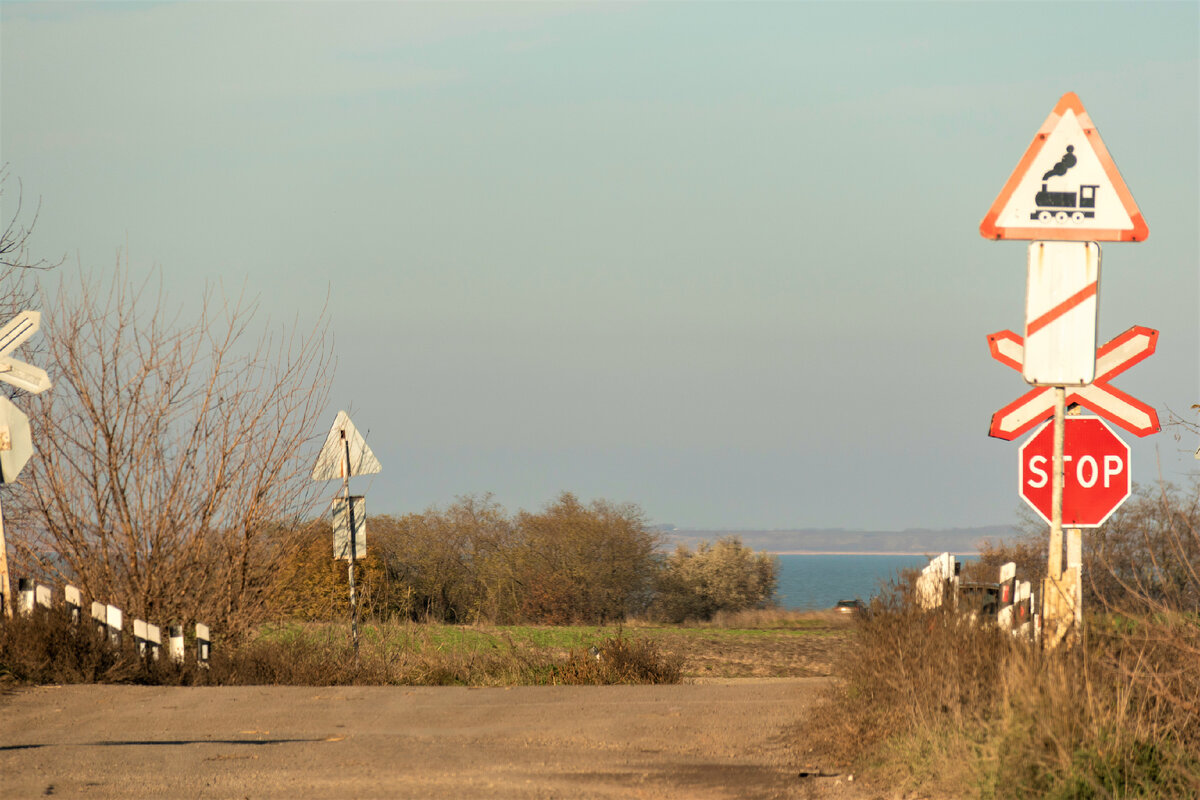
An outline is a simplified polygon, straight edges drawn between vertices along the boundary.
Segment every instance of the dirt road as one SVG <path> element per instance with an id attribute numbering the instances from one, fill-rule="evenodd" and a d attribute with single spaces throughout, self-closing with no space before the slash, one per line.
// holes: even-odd
<path id="1" fill-rule="evenodd" d="M 464 688 L 348 687 L 253 687 L 207 688 L 75 686 L 26 688 L 0 699 L 0 793 L 4 798 L 63 797 L 104 798 L 488 798 L 764 798 L 857 797 L 840 778 L 807 778 L 791 729 L 812 705 L 826 678 L 731 679 L 670 686 Z"/>

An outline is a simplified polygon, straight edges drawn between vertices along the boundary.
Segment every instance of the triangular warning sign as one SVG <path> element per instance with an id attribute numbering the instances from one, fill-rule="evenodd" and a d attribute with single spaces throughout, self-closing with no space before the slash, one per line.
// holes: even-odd
<path id="1" fill-rule="evenodd" d="M 346 476 L 343 470 L 348 458 L 349 476 L 380 473 L 382 467 L 344 410 L 339 412 L 314 465 L 312 476 L 312 480 L 323 480 L 340 479 Z"/>
<path id="2" fill-rule="evenodd" d="M 981 235 L 990 239 L 1092 241 L 1141 241 L 1148 236 L 1148 227 L 1087 112 L 1075 93 L 1067 93 L 1060 100 L 1042 126 L 980 225 Z"/>

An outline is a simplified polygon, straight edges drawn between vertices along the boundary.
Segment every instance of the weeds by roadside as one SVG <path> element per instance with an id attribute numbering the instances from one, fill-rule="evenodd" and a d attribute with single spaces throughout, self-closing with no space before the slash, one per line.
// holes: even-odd
<path id="1" fill-rule="evenodd" d="M 516 637 L 503 630 L 497 635 L 465 629 L 407 624 L 365 626 L 359 654 L 355 654 L 341 625 L 297 625 L 261 630 L 257 636 L 224 641 L 214 648 L 209 665 L 201 667 L 189 656 L 183 664 L 174 664 L 162 653 L 157 661 L 140 656 L 128 638 L 118 648 L 89 624 L 74 624 L 58 610 L 37 609 L 33 617 L 17 617 L 0 625 L 0 680 L 9 685 L 43 683 L 132 683 L 158 685 L 456 685 L 489 686 L 564 684 L 619 684 L 674 683 L 680 680 L 682 658 L 664 651 L 655 641 L 597 629 L 587 638 L 567 636 L 572 646 L 563 649 L 557 641 L 539 645 L 530 637 Z"/>
<path id="2" fill-rule="evenodd" d="M 817 712 L 801 736 L 812 745 L 806 757 L 824 764 L 867 771 L 888 784 L 935 793 L 938 797 L 1097 799 L 1104 798 L 1200 798 L 1200 627 L 1195 619 L 1181 615 L 1131 618 L 1096 615 L 1087 618 L 1083 646 L 1043 653 L 1033 643 L 949 610 L 920 611 L 898 590 L 875 605 L 859 627 L 837 668 L 844 680 L 827 706 Z"/>

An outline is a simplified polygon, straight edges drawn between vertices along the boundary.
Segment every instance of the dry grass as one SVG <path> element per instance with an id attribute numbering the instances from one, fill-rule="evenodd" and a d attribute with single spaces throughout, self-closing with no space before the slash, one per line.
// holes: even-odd
<path id="1" fill-rule="evenodd" d="M 561 684 L 674 683 L 680 681 L 682 657 L 666 650 L 654 639 L 597 631 L 585 640 L 578 636 L 513 636 L 503 630 L 497 635 L 470 629 L 404 623 L 365 627 L 359 651 L 356 655 L 343 625 L 291 626 L 262 632 L 258 637 L 216 642 L 209 665 L 201 667 L 189 655 L 184 664 L 141 658 L 129 636 L 116 648 L 89 624 L 75 625 L 60 611 L 39 609 L 31 618 L 17 617 L 0 625 L 0 681 L 8 684 L 59 683 L 136 683 L 160 685 L 389 685 L 460 685 L 483 686 Z"/>
<path id="2" fill-rule="evenodd" d="M 1200 798 L 1200 628 L 1194 618 L 1089 618 L 1083 647 L 1044 653 L 1029 642 L 947 610 L 922 613 L 898 593 L 876 605 L 858 629 L 837 668 L 845 682 L 800 735 L 811 747 L 807 759 L 830 766 L 865 771 L 890 785 L 930 792 L 939 797 Z"/>

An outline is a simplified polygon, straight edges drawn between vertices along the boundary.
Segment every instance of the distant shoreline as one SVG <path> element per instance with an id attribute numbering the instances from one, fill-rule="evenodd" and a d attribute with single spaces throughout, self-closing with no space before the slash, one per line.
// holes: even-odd
<path id="1" fill-rule="evenodd" d="M 823 551 L 801 550 L 788 550 L 784 551 L 765 551 L 772 555 L 850 555 L 873 556 L 900 556 L 927 557 L 931 553 L 925 552 L 873 551 Z M 960 556 L 975 557 L 979 556 L 980 552 L 955 552 L 951 555 Z"/>

